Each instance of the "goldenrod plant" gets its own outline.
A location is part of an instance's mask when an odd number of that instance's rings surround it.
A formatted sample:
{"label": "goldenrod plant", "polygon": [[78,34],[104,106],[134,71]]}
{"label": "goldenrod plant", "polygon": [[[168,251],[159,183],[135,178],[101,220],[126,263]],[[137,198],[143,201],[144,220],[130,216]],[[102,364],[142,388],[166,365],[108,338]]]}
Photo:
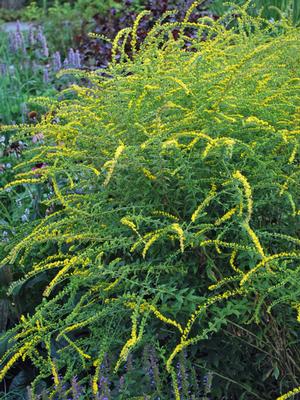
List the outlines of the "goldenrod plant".
{"label": "goldenrod plant", "polygon": [[[248,16],[247,5],[236,7],[216,21],[206,17],[192,23],[189,18],[198,3],[194,2],[182,23],[158,21],[138,51],[135,40],[139,22],[146,13],[142,13],[133,26],[120,32],[113,43],[113,61],[106,72],[66,71],[82,79],[86,86],[74,85],[63,92],[56,101],[41,97],[38,102],[49,111],[33,126],[19,125],[17,139],[42,133],[44,142],[27,152],[27,160],[16,165],[14,178],[1,189],[6,193],[16,187],[38,187],[51,193],[43,203],[44,214],[40,218],[24,223],[1,247],[1,267],[10,266],[17,278],[9,289],[9,295],[35,289],[35,311],[21,316],[18,323],[3,338],[8,337],[10,345],[1,358],[1,380],[22,361],[34,367],[31,388],[32,396],[39,393],[41,385],[46,385],[53,400],[72,389],[68,384],[74,376],[91,390],[86,398],[104,398],[101,369],[107,357],[110,361],[111,382],[118,382],[131,358],[140,366],[144,349],[150,343],[157,349],[162,383],[159,389],[146,385],[138,371],[126,393],[111,383],[112,399],[148,398],[172,399],[209,398],[208,392],[190,392],[179,377],[178,362],[184,354],[194,371],[213,375],[211,394],[220,399],[286,399],[300,392],[299,360],[300,258],[299,220],[300,31],[286,19],[276,22]],[[131,44],[133,57],[129,58],[123,49]],[[43,162],[38,171],[32,167]]]}

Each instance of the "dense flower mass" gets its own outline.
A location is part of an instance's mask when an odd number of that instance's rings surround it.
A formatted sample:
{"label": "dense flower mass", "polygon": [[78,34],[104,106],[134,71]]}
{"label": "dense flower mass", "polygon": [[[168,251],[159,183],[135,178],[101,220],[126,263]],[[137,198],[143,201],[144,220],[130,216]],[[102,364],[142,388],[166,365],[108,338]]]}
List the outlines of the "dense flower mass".
{"label": "dense flower mass", "polygon": [[[133,26],[120,32],[112,46],[113,61],[105,73],[70,70],[85,86],[74,85],[64,91],[55,102],[40,97],[40,104],[49,110],[34,126],[19,126],[18,139],[29,134],[36,145],[29,151],[27,159],[15,166],[15,177],[3,187],[4,193],[15,187],[36,187],[48,194],[39,206],[39,218],[28,221],[2,245],[3,258],[0,266],[11,265],[19,277],[8,289],[11,296],[27,287],[36,286],[38,293],[35,312],[21,317],[19,323],[6,334],[14,340],[1,359],[0,379],[4,378],[19,359],[35,367],[31,390],[33,396],[46,387],[52,397],[58,399],[63,390],[85,391],[87,398],[135,399],[140,398],[180,399],[223,398],[259,398],[264,386],[264,399],[289,398],[284,393],[298,393],[292,376],[299,361],[298,353],[287,359],[284,347],[275,346],[279,331],[291,350],[299,335],[296,309],[300,305],[299,278],[299,228],[300,206],[299,201],[300,31],[284,20],[278,23],[247,15],[246,7],[238,7],[217,21],[205,17],[193,22],[189,19],[195,3],[182,22],[156,23],[139,49],[136,48],[136,35],[143,12]],[[212,375],[219,379],[227,378],[227,384],[213,386]],[[233,361],[240,375],[232,377]],[[132,58],[127,57],[126,46],[131,46]],[[277,386],[279,373],[283,377]],[[76,53],[68,55],[75,60]]]}

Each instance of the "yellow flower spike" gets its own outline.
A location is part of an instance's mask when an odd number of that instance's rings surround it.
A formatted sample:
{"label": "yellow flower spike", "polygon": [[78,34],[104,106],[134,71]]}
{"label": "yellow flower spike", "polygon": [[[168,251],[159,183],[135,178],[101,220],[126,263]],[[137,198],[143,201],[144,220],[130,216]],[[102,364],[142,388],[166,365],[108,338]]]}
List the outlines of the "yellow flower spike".
{"label": "yellow flower spike", "polygon": [[26,353],[31,344],[31,342],[28,342],[15,353],[10,359],[2,368],[0,372],[0,382],[2,381],[8,371],[20,358],[24,358],[26,355]]}
{"label": "yellow flower spike", "polygon": [[155,215],[160,215],[176,221],[180,220],[179,219],[179,218],[167,212],[161,211],[157,210],[159,211],[153,211],[152,214]]}
{"label": "yellow flower spike", "polygon": [[222,254],[222,252],[218,244],[218,241],[215,242],[215,247],[216,251],[218,254]]}
{"label": "yellow flower spike", "polygon": [[202,4],[205,0],[197,0],[199,1],[194,1],[191,5],[187,11],[183,21],[184,23],[188,21],[193,12],[195,8]]}
{"label": "yellow flower spike", "polygon": [[286,400],[300,393],[300,386],[297,387],[283,395],[282,395],[275,400]]}
{"label": "yellow flower spike", "polygon": [[210,151],[214,146],[214,141],[213,141],[209,143],[208,143],[205,148],[202,154],[202,159],[205,159]]}
{"label": "yellow flower spike", "polygon": [[239,274],[243,274],[243,272],[236,266],[234,262],[237,254],[237,250],[233,250],[232,254],[231,255],[229,263],[233,270],[234,271]]}
{"label": "yellow flower spike", "polygon": [[181,339],[181,343],[180,343],[176,346],[171,354],[168,359],[166,363],[166,369],[168,373],[171,373],[172,369],[172,364],[173,360],[179,352],[180,353],[186,346],[187,342]]}
{"label": "yellow flower spike", "polygon": [[182,334],[183,332],[183,330],[181,326],[178,322],[166,317],[158,311],[156,307],[152,305],[145,303],[146,304],[142,304],[147,308],[149,308],[157,318],[163,322],[168,323],[166,324],[172,325],[178,329]]}
{"label": "yellow flower spike", "polygon": [[184,233],[182,229],[178,223],[175,223],[171,225],[172,229],[173,230],[178,234],[180,245],[180,249],[183,254],[184,250],[184,239],[185,241]]}
{"label": "yellow flower spike", "polygon": [[130,220],[126,217],[123,217],[120,221],[123,225],[127,226],[131,229],[139,236],[140,236],[140,235],[135,224]]}
{"label": "yellow flower spike", "polygon": [[149,180],[154,181],[158,178],[157,177],[151,173],[148,169],[144,168],[142,170],[144,174]]}
{"label": "yellow flower spike", "polygon": [[236,171],[233,175],[233,178],[237,179],[243,185],[244,189],[245,196],[247,201],[247,208],[248,214],[246,220],[248,222],[250,221],[253,209],[252,191],[249,183],[244,175],[242,175],[240,171]]}
{"label": "yellow flower spike", "polygon": [[[181,325],[178,322],[166,317],[153,305],[146,302],[145,302],[140,305],[140,307],[139,311],[142,313],[148,310],[152,311],[155,316],[160,320],[165,323],[171,325],[175,327],[179,330],[180,333],[183,333],[183,329]],[[133,310],[136,306],[137,308],[137,303],[133,302],[127,302],[125,305]]]}
{"label": "yellow flower spike", "polygon": [[50,340],[47,340],[45,344],[48,352],[48,361],[51,367],[51,370],[53,378],[54,383],[57,388],[60,384],[60,381],[58,372],[55,364],[51,357],[51,351],[50,344]]}
{"label": "yellow flower spike", "polygon": [[169,76],[169,80],[170,79],[176,83],[184,90],[187,95],[193,94],[192,92],[183,81],[178,78],[171,76]]}
{"label": "yellow flower spike", "polygon": [[257,236],[254,231],[250,227],[248,222],[244,222],[246,223],[243,223],[243,227],[244,227],[246,231],[249,235],[253,242],[257,251],[263,259],[265,258],[265,254],[262,246]]}
{"label": "yellow flower spike", "polygon": [[172,140],[168,140],[164,142],[162,142],[162,148],[164,149],[170,147],[180,148],[180,145],[177,140],[173,139]]}
{"label": "yellow flower spike", "polygon": [[160,233],[155,233],[157,234],[153,234],[153,235],[145,245],[142,253],[143,258],[145,258],[148,251],[151,246],[159,239],[161,235]]}
{"label": "yellow flower spike", "polygon": [[[119,158],[125,149],[125,145],[122,143],[121,143],[116,150],[114,157],[110,162],[110,164],[108,170],[107,176],[103,184],[103,186],[107,186],[110,181],[114,171],[116,165]],[[107,163],[106,164],[107,166]]]}
{"label": "yellow flower spike", "polygon": [[41,325],[39,320],[36,321],[37,330],[40,331],[41,329]]}
{"label": "yellow flower spike", "polygon": [[109,291],[112,290],[116,285],[117,287],[117,285],[121,280],[121,278],[119,278],[117,279],[106,287],[107,288],[102,289],[105,291]]}
{"label": "yellow flower spike", "polygon": [[255,250],[254,247],[247,246],[232,242],[226,242],[219,240],[205,240],[207,241],[202,241],[200,242],[200,246],[213,245],[218,244],[216,245],[221,246],[226,248],[230,248],[236,250],[242,250],[251,251]]}
{"label": "yellow flower spike", "polygon": [[280,196],[283,195],[284,192],[289,188],[288,183],[286,180],[285,182],[281,187],[281,189],[279,193]]}
{"label": "yellow flower spike", "polygon": [[85,359],[91,359],[91,356],[87,354],[74,343],[67,335],[63,334],[62,336],[69,344],[79,355],[81,357],[83,365],[85,365]]}
{"label": "yellow flower spike", "polygon": [[128,33],[129,33],[133,30],[130,28],[125,28],[121,30],[120,30],[116,36],[113,42],[112,49],[112,65],[115,65],[117,60],[116,61],[117,52],[119,48],[119,43],[121,39],[125,36],[125,40],[126,38]]}
{"label": "yellow flower spike", "polygon": [[233,276],[227,277],[217,282],[217,283],[210,286],[207,288],[211,291],[217,289],[226,284],[229,283],[239,280],[240,276],[235,276],[237,275]]}
{"label": "yellow flower spike", "polygon": [[297,322],[299,322],[300,324],[300,304],[298,304],[295,306],[297,313]]}
{"label": "yellow flower spike", "polygon": [[57,284],[62,276],[66,274],[69,269],[75,265],[78,261],[78,257],[74,257],[71,259],[66,259],[64,262],[64,266],[52,280],[46,288],[43,293],[44,298],[45,297],[48,297],[50,294],[55,285]]}
{"label": "yellow flower spike", "polygon": [[287,191],[285,192],[287,193],[285,193],[290,203],[292,210],[292,215],[294,218],[297,214],[297,211],[295,202],[291,194]]}
{"label": "yellow flower spike", "polygon": [[143,242],[144,244],[144,242],[143,238],[141,238],[138,240],[131,246],[130,251],[131,253],[135,251]]}
{"label": "yellow flower spike", "polygon": [[170,369],[170,373],[172,380],[172,384],[175,397],[175,400],[180,400],[181,398],[178,384],[177,375],[175,370],[172,366]]}
{"label": "yellow flower spike", "polygon": [[122,349],[114,369],[114,372],[117,372],[122,362],[126,360],[131,349],[138,343],[141,338],[142,331],[138,337],[137,334],[137,322],[139,314],[138,313],[138,309],[136,308],[131,318],[132,319],[132,323],[131,336],[125,344]]}
{"label": "yellow flower spike", "polygon": [[22,314],[20,317],[20,321],[24,324],[28,323],[27,322],[26,317]]}
{"label": "yellow flower spike", "polygon": [[144,91],[138,98],[136,102],[136,110],[139,110],[140,109],[142,105],[144,100],[148,93],[147,91]]}
{"label": "yellow flower spike", "polygon": [[191,221],[194,222],[195,222],[201,212],[210,202],[215,196],[216,194],[216,185],[213,184],[211,190],[208,195],[204,200],[197,208],[194,212],[191,217]]}
{"label": "yellow flower spike", "polygon": [[289,164],[292,164],[294,161],[296,157],[298,150],[299,146],[297,142],[294,146],[294,147],[288,161]]}
{"label": "yellow flower spike", "polygon": [[[97,314],[85,320],[74,324],[67,327],[61,332],[58,334],[57,339],[59,339],[62,335],[77,329],[79,329],[91,323],[98,318],[99,318],[99,315]],[[107,299],[106,303],[107,303],[114,300],[112,299]]]}
{"label": "yellow flower spike", "polygon": [[147,10],[145,10],[138,14],[138,15],[135,19],[135,21],[132,30],[132,38],[131,45],[133,54],[135,54],[137,51],[137,32],[140,21],[146,16],[151,14],[151,12]]}
{"label": "yellow flower spike", "polygon": [[5,185],[3,189],[0,189],[0,191],[3,190],[16,186],[26,184],[35,184],[42,183],[45,181],[46,177],[43,177],[43,176],[39,178],[23,179],[21,179],[13,181]]}
{"label": "yellow flower spike", "polygon": [[[202,159],[205,159],[208,155],[211,150],[212,149],[218,146],[223,146],[221,145],[227,146],[231,149],[236,142],[236,141],[230,138],[224,137],[220,137],[220,138],[212,140],[208,143],[202,154]],[[219,121],[220,123],[223,121]]]}
{"label": "yellow flower spike", "polygon": [[243,293],[245,290],[241,288],[237,288],[239,289],[232,290],[227,291],[219,295],[217,295],[208,299],[204,304],[200,304],[195,311],[191,316],[187,323],[182,336],[181,340],[182,342],[186,341],[187,338],[196,319],[202,311],[206,309],[211,305],[222,300],[225,300],[236,295]]}
{"label": "yellow flower spike", "polygon": [[222,224],[224,222],[230,219],[236,212],[238,208],[239,207],[235,206],[226,213],[221,217],[215,221],[215,225],[218,226]]}
{"label": "yellow flower spike", "polygon": [[300,253],[294,252],[289,253],[288,252],[284,252],[275,254],[266,257],[253,268],[245,274],[244,274],[242,279],[240,283],[241,286],[245,284],[251,277],[252,275],[262,268],[267,264],[275,260],[283,258],[292,258],[290,259],[297,258],[295,259],[300,258]]}
{"label": "yellow flower spike", "polygon": [[94,396],[96,396],[98,393],[98,378],[100,369],[100,365],[97,365],[96,368],[95,373],[92,380],[92,391]]}
{"label": "yellow flower spike", "polygon": [[67,204],[60,190],[55,176],[53,175],[51,176],[52,180],[52,183],[55,195],[56,195],[62,205],[66,206]]}

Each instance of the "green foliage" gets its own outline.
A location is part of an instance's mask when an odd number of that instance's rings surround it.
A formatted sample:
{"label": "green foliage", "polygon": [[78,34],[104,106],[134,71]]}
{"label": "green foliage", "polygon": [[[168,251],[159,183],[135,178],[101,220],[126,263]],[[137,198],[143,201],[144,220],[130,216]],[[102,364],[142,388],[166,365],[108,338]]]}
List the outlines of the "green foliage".
{"label": "green foliage", "polygon": [[[93,27],[93,17],[98,14],[103,15],[107,13],[110,9],[115,9],[117,13],[124,9],[124,5],[118,1],[111,0],[107,1],[99,0],[78,0],[75,2],[64,2],[56,0],[46,8],[40,6],[34,1],[29,4],[24,11],[22,18],[29,21],[37,21],[43,25],[51,50],[61,50],[65,55],[68,49],[76,44],[75,38],[79,35],[86,33]],[[131,6],[131,10],[140,10],[141,7],[140,2],[134,2]]]}
{"label": "green foliage", "polygon": [[[298,0],[249,0],[249,9],[256,14],[260,13],[264,18],[271,19],[279,19],[283,17],[288,17],[294,24],[298,25],[300,21],[300,4]],[[244,0],[235,0],[232,2],[226,2],[222,0],[214,0],[209,8],[218,15],[223,15],[228,6],[233,3],[237,5],[241,5],[244,4]]]}
{"label": "green foliage", "polygon": [[[44,215],[21,225],[0,248],[3,255],[2,266],[8,265],[21,277],[10,286],[9,293],[12,298],[29,286],[36,291],[36,310],[21,317],[18,324],[7,333],[13,337],[12,345],[2,356],[0,378],[4,377],[17,362],[25,360],[36,368],[32,391],[38,393],[40,385],[51,386],[51,375],[54,379],[53,396],[76,375],[87,388],[92,375],[92,393],[98,395],[102,364],[107,356],[111,361],[109,371],[115,382],[123,375],[126,361],[131,354],[136,361],[136,374],[125,396],[146,396],[180,400],[176,365],[185,350],[194,370],[211,370],[216,378],[211,394],[216,398],[252,399],[257,398],[273,399],[299,384],[299,329],[297,318],[299,307],[299,185],[300,31],[286,22],[273,23],[258,17],[250,18],[244,8],[237,8],[216,22],[206,17],[195,23],[188,22],[189,12],[183,23],[156,24],[137,53],[135,39],[139,18],[133,28],[120,31],[113,46],[113,62],[106,74],[73,71],[87,82],[86,88],[74,85],[55,102],[41,97],[40,104],[48,106],[49,111],[36,126],[19,126],[19,137],[42,132],[46,143],[28,151],[27,161],[16,165],[16,178],[4,186],[4,193],[17,186],[50,190],[50,197],[42,202]],[[160,360],[161,394],[151,388],[138,373],[144,349],[149,343],[156,347]],[[130,33],[132,37],[133,60],[129,60],[123,50]],[[186,30],[198,31],[194,38],[185,36]],[[38,162],[45,164],[38,172],[31,167]],[[115,391],[112,398],[123,399],[122,394]],[[179,36],[176,41],[171,32],[179,29]]]}

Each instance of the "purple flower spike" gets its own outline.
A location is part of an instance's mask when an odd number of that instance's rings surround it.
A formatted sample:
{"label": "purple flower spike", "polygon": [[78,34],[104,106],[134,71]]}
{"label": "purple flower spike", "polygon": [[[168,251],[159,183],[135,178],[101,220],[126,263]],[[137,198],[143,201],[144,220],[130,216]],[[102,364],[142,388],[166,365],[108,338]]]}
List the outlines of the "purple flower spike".
{"label": "purple flower spike", "polygon": [[125,385],[125,378],[123,374],[120,378],[119,383],[119,393],[122,393]]}
{"label": "purple flower spike", "polygon": [[47,67],[45,67],[43,71],[43,81],[45,84],[49,83],[50,79],[49,76],[49,72]]}
{"label": "purple flower spike", "polygon": [[22,34],[21,31],[21,27],[20,22],[21,21],[17,20],[16,27],[16,33],[21,34]]}
{"label": "purple flower spike", "polygon": [[77,381],[77,376],[73,377],[71,382],[72,390],[73,400],[78,400],[80,398],[81,394],[81,390],[80,386]]}
{"label": "purple flower spike", "polygon": [[70,67],[69,66],[68,60],[66,57],[63,63],[63,67],[66,69]]}
{"label": "purple flower spike", "polygon": [[34,46],[36,42],[35,33],[35,28],[32,26],[30,26],[28,34],[28,40],[30,47],[33,47]]}
{"label": "purple flower spike", "polygon": [[76,62],[75,57],[75,53],[73,49],[71,48],[70,47],[68,54],[68,64],[70,68],[74,67]]}
{"label": "purple flower spike", "polygon": [[32,142],[35,144],[39,142],[43,142],[44,137],[43,133],[39,132],[41,133],[36,133],[32,138]]}
{"label": "purple flower spike", "polygon": [[42,52],[44,57],[49,57],[49,50],[48,48],[46,39],[44,35],[41,27],[39,27],[38,31],[37,38],[40,43],[42,47]]}
{"label": "purple flower spike", "polygon": [[74,63],[74,67],[76,68],[81,68],[81,60],[80,53],[77,49],[74,56],[75,65]]}
{"label": "purple flower spike", "polygon": [[18,26],[16,32],[10,34],[9,40],[10,44],[10,50],[13,52],[18,52],[16,51],[22,50],[23,53],[26,53],[26,48],[22,32]]}
{"label": "purple flower spike", "polygon": [[53,56],[53,68],[54,72],[58,72],[62,67],[61,56],[59,51],[56,51]]}
{"label": "purple flower spike", "polygon": [[7,74],[8,70],[7,65],[3,63],[1,63],[0,66],[0,76],[3,76]]}

